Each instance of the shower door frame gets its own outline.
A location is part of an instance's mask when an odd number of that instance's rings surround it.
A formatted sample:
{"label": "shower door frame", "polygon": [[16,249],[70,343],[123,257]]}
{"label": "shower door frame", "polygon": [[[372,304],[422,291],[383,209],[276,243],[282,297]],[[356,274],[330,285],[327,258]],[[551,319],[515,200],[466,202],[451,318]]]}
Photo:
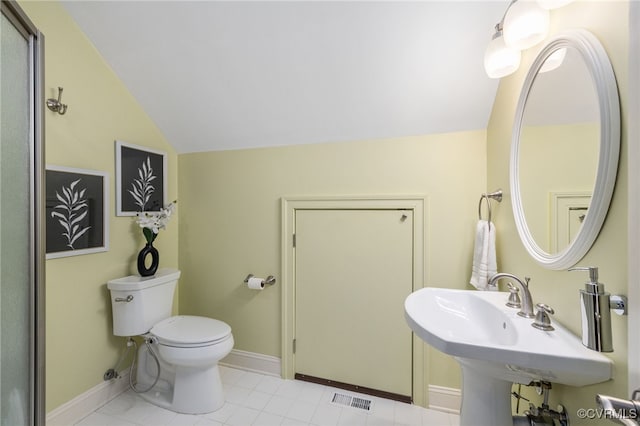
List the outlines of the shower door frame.
{"label": "shower door frame", "polygon": [[[640,44],[639,40],[640,32],[640,25],[638,21],[640,17],[640,4],[632,1],[629,6],[629,89],[627,121],[628,153],[629,160],[628,175],[628,263],[627,270],[629,279],[628,288],[628,350],[627,354],[628,376],[628,396],[632,395],[635,390],[640,388],[640,337],[637,332],[640,322],[640,264],[636,261],[640,255],[640,148],[638,142],[640,142],[640,124],[636,119],[640,113]],[[627,398],[623,394],[620,398]]]}
{"label": "shower door frame", "polygon": [[30,232],[29,276],[30,296],[29,329],[30,333],[29,354],[29,425],[45,425],[46,419],[45,392],[45,248],[44,207],[45,203],[44,106],[44,36],[14,0],[1,0],[1,12],[29,42],[30,68],[30,148]]}

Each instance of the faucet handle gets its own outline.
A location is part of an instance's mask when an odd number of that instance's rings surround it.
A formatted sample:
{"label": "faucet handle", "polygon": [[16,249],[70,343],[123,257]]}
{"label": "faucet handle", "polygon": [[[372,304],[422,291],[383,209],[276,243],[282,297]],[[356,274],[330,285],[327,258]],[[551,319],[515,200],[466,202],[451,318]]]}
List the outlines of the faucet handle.
{"label": "faucet handle", "polygon": [[516,287],[510,282],[508,282],[507,285],[508,289],[510,293],[506,306],[513,308],[521,308],[521,301],[519,295],[519,289]]}
{"label": "faucet handle", "polygon": [[554,308],[552,308],[546,304],[540,303],[539,303],[535,306],[540,310],[541,310],[550,314],[554,314],[555,313],[553,309]]}
{"label": "faucet handle", "polygon": [[533,327],[545,331],[551,331],[555,329],[551,324],[549,315],[553,315],[555,313],[553,309],[549,306],[543,303],[539,303],[536,305],[538,309],[535,319],[534,323],[531,324]]}
{"label": "faucet handle", "polygon": [[524,277],[525,283],[526,286],[529,287],[529,283],[531,278],[529,277]]}

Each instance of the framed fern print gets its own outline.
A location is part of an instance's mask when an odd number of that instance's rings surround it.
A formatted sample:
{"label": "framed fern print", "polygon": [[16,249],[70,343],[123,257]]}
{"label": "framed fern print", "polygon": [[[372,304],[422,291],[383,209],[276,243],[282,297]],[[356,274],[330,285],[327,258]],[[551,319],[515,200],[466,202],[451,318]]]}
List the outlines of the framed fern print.
{"label": "framed fern print", "polygon": [[167,156],[165,152],[153,150],[149,148],[116,141],[116,216],[135,216],[136,212],[147,211],[159,211],[166,203],[167,177]]}
{"label": "framed fern print", "polygon": [[106,172],[46,165],[46,258],[48,259],[109,251],[108,212],[108,176]]}

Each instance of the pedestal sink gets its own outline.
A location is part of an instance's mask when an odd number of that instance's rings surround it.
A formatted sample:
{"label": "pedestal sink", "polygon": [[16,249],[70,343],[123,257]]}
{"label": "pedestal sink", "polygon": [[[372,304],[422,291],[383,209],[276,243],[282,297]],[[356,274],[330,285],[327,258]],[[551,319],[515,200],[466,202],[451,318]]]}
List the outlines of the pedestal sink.
{"label": "pedestal sink", "polygon": [[477,426],[484,425],[499,426],[513,424],[510,397],[512,382],[526,384],[538,380],[574,386],[584,386],[609,380],[613,374],[613,363],[609,358],[582,345],[581,340],[557,322],[553,321],[554,331],[542,331],[530,326],[534,320],[518,317],[518,310],[505,306],[508,297],[507,293],[428,288],[424,288],[409,295],[405,301],[405,318],[411,329],[424,341],[439,350],[455,357],[461,366],[463,379],[462,396],[461,425]]}

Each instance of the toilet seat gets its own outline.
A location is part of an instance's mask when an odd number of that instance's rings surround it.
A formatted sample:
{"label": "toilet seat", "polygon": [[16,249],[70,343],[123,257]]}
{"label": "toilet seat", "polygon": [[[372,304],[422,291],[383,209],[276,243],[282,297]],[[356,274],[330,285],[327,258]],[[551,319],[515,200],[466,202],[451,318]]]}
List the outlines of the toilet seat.
{"label": "toilet seat", "polygon": [[179,347],[200,347],[213,345],[228,340],[231,336],[231,327],[227,324],[221,321],[210,318],[197,316],[174,316],[161,321],[151,328],[150,333],[158,339],[159,344],[168,346]]}

